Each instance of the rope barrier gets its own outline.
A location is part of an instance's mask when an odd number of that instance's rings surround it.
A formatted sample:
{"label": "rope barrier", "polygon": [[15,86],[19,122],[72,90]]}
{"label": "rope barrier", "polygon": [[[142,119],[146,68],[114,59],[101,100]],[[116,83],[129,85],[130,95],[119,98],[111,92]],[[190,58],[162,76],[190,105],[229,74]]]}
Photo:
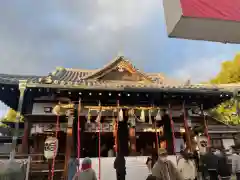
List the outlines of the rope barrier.
{"label": "rope barrier", "polygon": [[[78,104],[78,116],[77,131],[77,154],[78,162],[80,162],[81,155],[81,139],[80,139],[81,137],[80,132],[81,134],[80,121],[81,103],[81,99],[79,99]],[[81,170],[80,169],[80,163],[78,165],[78,169],[77,171]]]}
{"label": "rope barrier", "polygon": [[116,129],[117,127],[116,132],[116,153],[120,152],[119,139],[118,131],[119,129],[119,113],[120,107],[119,109],[120,105],[119,100],[117,100],[117,111],[116,126],[117,126]]}
{"label": "rope barrier", "polygon": [[99,175],[98,179],[100,180],[101,178],[101,124],[99,120],[98,127],[98,139],[99,143],[98,150],[98,164],[99,162],[98,167],[99,171]]}
{"label": "rope barrier", "polygon": [[159,139],[157,129],[156,118],[154,124],[155,124],[155,128],[156,140],[156,146],[157,152],[158,154],[159,146]]}
{"label": "rope barrier", "polygon": [[55,164],[56,155],[57,151],[57,140],[59,128],[59,115],[57,114],[56,130],[55,134],[56,140],[54,144],[54,156],[52,160],[52,166],[51,173],[51,177],[49,177],[49,180],[53,180],[54,176]]}
{"label": "rope barrier", "polygon": [[99,105],[100,109],[96,122],[97,120],[98,126],[98,174],[99,172],[98,176],[98,180],[101,180],[101,112],[102,114],[101,109],[101,104],[99,100]]}

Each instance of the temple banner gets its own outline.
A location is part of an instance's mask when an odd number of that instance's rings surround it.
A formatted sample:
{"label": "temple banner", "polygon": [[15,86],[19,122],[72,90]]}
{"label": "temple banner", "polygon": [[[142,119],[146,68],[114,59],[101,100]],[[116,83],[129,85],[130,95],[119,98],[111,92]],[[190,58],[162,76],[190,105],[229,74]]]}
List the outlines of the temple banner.
{"label": "temple banner", "polygon": [[163,0],[164,6],[165,16],[167,27],[168,36],[173,37],[186,39],[199,40],[211,41],[227,43],[240,43],[240,38],[239,34],[240,26],[240,0]]}

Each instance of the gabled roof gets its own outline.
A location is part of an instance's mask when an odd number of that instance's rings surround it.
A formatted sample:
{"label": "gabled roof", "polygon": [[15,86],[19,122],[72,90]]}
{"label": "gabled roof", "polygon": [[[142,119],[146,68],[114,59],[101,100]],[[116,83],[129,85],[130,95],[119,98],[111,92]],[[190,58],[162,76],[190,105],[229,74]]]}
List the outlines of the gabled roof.
{"label": "gabled roof", "polygon": [[117,57],[102,68],[93,70],[85,69],[79,69],[65,68],[59,67],[51,74],[55,77],[53,78],[56,79],[60,81],[72,82],[92,80],[97,80],[99,76],[100,77],[107,74],[109,72],[114,68],[120,65],[120,66],[124,66],[134,71],[146,79],[154,83],[155,84],[168,85],[172,86],[176,86],[184,84],[184,83],[176,81],[177,80],[170,79],[164,76],[163,74],[159,73],[145,73],[141,71],[134,66],[132,64],[129,60],[122,56]]}
{"label": "gabled roof", "polygon": [[116,58],[111,62],[101,69],[95,72],[84,77],[85,80],[92,79],[97,79],[102,76],[112,71],[114,67],[115,68],[123,68],[127,70],[132,73],[136,73],[143,77],[144,79],[150,81],[148,82],[152,82],[152,79],[146,74],[142,72],[133,66],[131,62],[124,57],[122,56],[120,56]]}

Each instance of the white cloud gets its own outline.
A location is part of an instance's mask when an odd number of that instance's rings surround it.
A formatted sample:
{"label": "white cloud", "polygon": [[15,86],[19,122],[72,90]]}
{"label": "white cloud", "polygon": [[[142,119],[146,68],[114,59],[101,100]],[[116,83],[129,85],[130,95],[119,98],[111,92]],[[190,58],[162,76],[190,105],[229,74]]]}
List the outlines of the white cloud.
{"label": "white cloud", "polygon": [[199,83],[208,81],[213,78],[219,73],[221,67],[221,63],[225,60],[224,59],[217,57],[215,58],[201,58],[193,60],[183,64],[183,65],[179,67],[179,69],[174,72],[173,75],[175,77],[186,80],[189,79],[194,83]]}
{"label": "white cloud", "polygon": [[86,62],[93,61],[102,65],[109,61],[108,57],[112,57],[116,55],[118,50],[125,44],[135,44],[135,38],[130,37],[135,31],[139,31],[145,26],[149,19],[153,18],[155,13],[161,11],[161,1],[157,0],[99,0],[95,1],[83,0],[73,0],[47,1],[43,0],[36,3],[29,0],[24,0],[20,3],[16,0],[7,2],[0,2],[0,64],[0,73],[45,74],[53,69],[57,66],[73,66],[77,65],[81,67],[83,63],[86,67]]}
{"label": "white cloud", "polygon": [[148,22],[148,18],[151,18],[153,13],[160,10],[161,8],[161,1],[151,0],[145,1],[147,0],[123,0],[119,1],[111,0],[98,0],[98,10],[94,19],[91,26],[104,27],[114,31],[118,30],[122,30],[128,27],[132,27],[136,28],[137,26],[141,26]]}

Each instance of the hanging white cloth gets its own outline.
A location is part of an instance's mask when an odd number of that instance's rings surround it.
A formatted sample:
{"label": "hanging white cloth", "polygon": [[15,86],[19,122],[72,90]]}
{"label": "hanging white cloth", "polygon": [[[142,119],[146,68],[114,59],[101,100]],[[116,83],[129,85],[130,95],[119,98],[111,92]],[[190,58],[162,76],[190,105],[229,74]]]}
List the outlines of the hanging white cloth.
{"label": "hanging white cloth", "polygon": [[140,118],[141,122],[145,122],[145,111],[143,110],[141,110],[141,113]]}
{"label": "hanging white cloth", "polygon": [[136,124],[135,119],[134,110],[132,109],[130,109],[128,113],[128,123],[129,123],[131,127],[135,127]]}
{"label": "hanging white cloth", "polygon": [[119,115],[119,120],[120,122],[124,120],[123,114],[123,110],[121,108],[119,111],[118,117]]}
{"label": "hanging white cloth", "polygon": [[158,121],[161,121],[162,119],[161,113],[160,109],[159,109],[155,118],[157,122]]}
{"label": "hanging white cloth", "polygon": [[152,119],[151,114],[152,116],[152,110],[150,108],[148,112],[149,118],[149,124],[152,124]]}

